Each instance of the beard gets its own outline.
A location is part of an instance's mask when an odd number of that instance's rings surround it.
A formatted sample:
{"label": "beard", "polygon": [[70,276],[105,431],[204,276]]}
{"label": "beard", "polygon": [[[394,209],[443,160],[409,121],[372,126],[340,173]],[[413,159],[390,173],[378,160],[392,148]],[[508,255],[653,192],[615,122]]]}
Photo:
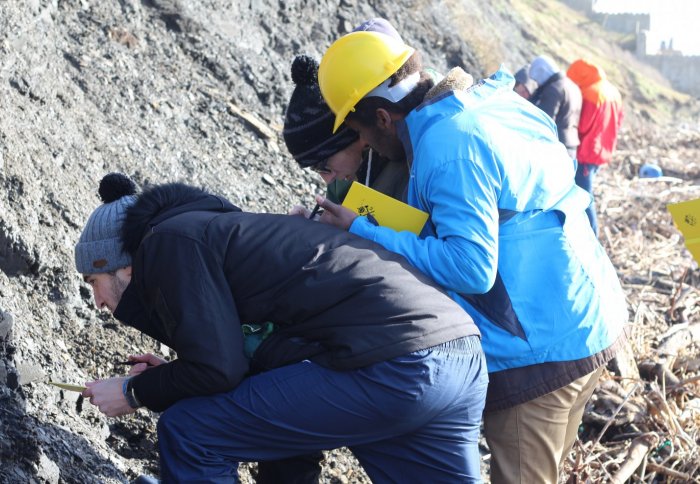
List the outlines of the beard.
{"label": "beard", "polygon": [[125,290],[131,281],[123,279],[116,275],[111,278],[110,289],[111,301],[114,301],[114,307],[109,308],[113,314],[116,309],[116,307],[119,303]]}

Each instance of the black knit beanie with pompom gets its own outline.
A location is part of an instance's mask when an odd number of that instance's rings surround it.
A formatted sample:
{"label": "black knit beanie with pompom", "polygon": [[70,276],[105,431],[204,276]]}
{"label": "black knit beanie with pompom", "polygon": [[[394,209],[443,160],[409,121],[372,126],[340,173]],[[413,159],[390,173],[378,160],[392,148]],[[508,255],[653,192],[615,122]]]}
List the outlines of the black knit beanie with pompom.
{"label": "black knit beanie with pompom", "polygon": [[358,135],[344,125],[334,134],[332,133],[335,116],[322,98],[317,78],[318,64],[312,57],[301,55],[295,58],[291,70],[292,79],[296,85],[286,112],[283,135],[286,144],[289,151],[301,167],[307,167],[321,162],[350,145],[358,139]]}
{"label": "black knit beanie with pompom", "polygon": [[103,204],[97,207],[90,216],[75,247],[75,259],[77,271],[84,274],[107,273],[131,265],[131,256],[124,251],[121,236],[122,229],[127,209],[136,201],[137,185],[125,175],[120,173],[110,173],[102,178],[98,191]]}

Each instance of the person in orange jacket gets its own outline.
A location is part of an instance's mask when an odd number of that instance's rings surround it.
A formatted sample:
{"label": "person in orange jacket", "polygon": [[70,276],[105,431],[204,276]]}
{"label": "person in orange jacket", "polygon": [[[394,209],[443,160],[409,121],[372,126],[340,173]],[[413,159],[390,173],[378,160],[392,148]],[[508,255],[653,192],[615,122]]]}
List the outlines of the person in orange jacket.
{"label": "person in orange jacket", "polygon": [[[583,100],[581,114],[578,126],[580,143],[577,149],[577,156],[578,164],[575,180],[577,185],[586,190],[593,195],[593,184],[595,175],[601,165],[609,162],[615,149],[618,133],[623,117],[623,112],[620,92],[608,79],[603,69],[587,60],[580,59],[572,63],[567,72],[567,76],[580,88]],[[597,219],[593,200],[587,210],[587,214],[594,232],[598,233]]]}

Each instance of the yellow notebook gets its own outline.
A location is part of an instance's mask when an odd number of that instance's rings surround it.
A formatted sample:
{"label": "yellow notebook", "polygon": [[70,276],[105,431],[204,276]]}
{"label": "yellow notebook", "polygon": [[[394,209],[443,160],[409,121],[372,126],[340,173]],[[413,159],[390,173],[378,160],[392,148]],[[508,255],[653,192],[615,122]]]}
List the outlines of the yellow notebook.
{"label": "yellow notebook", "polygon": [[700,199],[696,199],[688,201],[674,204],[669,204],[667,207],[673,218],[674,222],[685,238],[685,244],[697,262],[700,262]]}
{"label": "yellow notebook", "polygon": [[409,231],[419,235],[428,218],[427,213],[406,204],[359,183],[354,181],[342,204],[347,208],[362,216],[372,216],[380,226],[388,227],[398,231]]}

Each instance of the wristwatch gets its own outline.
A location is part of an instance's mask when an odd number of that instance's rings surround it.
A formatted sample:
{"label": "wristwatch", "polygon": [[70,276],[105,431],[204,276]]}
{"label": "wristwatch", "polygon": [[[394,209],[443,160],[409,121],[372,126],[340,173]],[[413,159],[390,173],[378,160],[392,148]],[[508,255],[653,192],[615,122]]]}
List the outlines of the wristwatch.
{"label": "wristwatch", "polygon": [[132,378],[129,378],[124,381],[122,389],[127,402],[131,408],[137,409],[143,406],[136,396],[133,387]]}

